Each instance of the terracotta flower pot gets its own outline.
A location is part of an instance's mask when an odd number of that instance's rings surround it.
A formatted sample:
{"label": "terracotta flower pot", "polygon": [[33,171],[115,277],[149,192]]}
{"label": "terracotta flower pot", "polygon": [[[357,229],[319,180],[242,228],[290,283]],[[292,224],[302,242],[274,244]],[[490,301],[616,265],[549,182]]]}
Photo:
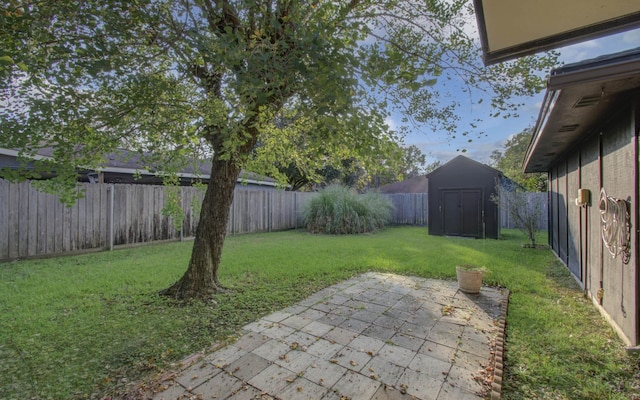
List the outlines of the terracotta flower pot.
{"label": "terracotta flower pot", "polygon": [[462,292],[473,294],[478,294],[482,285],[483,270],[477,268],[466,266],[456,266],[457,280],[458,280],[459,288]]}

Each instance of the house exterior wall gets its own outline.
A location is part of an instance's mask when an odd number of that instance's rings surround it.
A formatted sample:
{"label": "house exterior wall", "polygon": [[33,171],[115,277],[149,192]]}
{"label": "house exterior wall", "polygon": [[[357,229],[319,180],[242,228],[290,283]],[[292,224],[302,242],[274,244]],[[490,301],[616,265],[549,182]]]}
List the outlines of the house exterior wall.
{"label": "house exterior wall", "polygon": [[587,189],[591,192],[590,204],[581,211],[581,216],[583,220],[581,239],[581,251],[583,262],[580,267],[585,271],[584,276],[581,282],[587,290],[596,295],[599,287],[599,282],[602,281],[600,263],[602,252],[600,225],[600,213],[598,209],[598,196],[601,185],[600,149],[599,147],[600,137],[597,133],[586,140],[580,150],[581,161],[580,168],[580,174],[582,187]]}
{"label": "house exterior wall", "polygon": [[0,168],[9,167],[18,167],[20,164],[14,156],[11,156],[0,154]]}
{"label": "house exterior wall", "polygon": [[[639,316],[638,303],[638,260],[636,252],[638,245],[638,151],[637,136],[639,126],[637,120],[638,106],[626,103],[621,112],[601,124],[590,137],[583,141],[550,168],[549,172],[551,209],[550,244],[553,250],[565,264],[593,301],[618,331],[628,345],[637,346],[640,341],[638,325]],[[628,263],[624,265],[621,256],[614,258],[604,246],[601,234],[600,191],[603,187],[608,196],[628,200],[631,225],[631,255]],[[574,205],[578,188],[589,189],[591,197],[590,202],[585,208]],[[640,100],[637,93],[634,100]]]}
{"label": "house exterior wall", "polygon": [[567,207],[567,220],[568,224],[567,235],[567,264],[569,269],[573,275],[580,279],[582,278],[582,274],[580,254],[581,222],[581,208],[576,206],[572,201],[576,198],[581,182],[581,177],[579,171],[580,153],[576,152],[567,158],[567,200],[569,204]]}

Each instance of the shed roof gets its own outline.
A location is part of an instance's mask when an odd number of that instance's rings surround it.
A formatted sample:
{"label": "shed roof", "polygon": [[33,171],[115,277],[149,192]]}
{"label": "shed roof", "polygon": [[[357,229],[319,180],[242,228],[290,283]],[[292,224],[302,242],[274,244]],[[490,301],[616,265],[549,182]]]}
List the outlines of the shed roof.
{"label": "shed roof", "polygon": [[489,166],[469,158],[461,155],[459,155],[432,171],[425,176],[428,178],[456,165],[457,164],[468,164],[469,167],[479,167],[496,174],[503,175],[502,172]]}
{"label": "shed roof", "polygon": [[552,71],[548,81],[546,93],[523,164],[523,172],[544,172],[567,152],[572,145],[593,131],[604,115],[611,113],[619,102],[633,90],[640,87],[640,47],[634,49],[563,66]]}

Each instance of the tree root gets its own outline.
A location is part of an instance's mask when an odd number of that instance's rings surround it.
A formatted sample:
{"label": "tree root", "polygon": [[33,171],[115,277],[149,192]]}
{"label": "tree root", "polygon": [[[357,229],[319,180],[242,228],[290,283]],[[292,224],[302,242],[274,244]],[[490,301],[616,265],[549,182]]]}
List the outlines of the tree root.
{"label": "tree root", "polygon": [[211,284],[205,284],[201,282],[197,284],[186,285],[183,279],[181,279],[169,287],[158,292],[159,296],[169,297],[178,300],[182,300],[199,299],[205,301],[213,301],[215,304],[215,295],[226,291],[226,289],[219,286],[212,282]]}

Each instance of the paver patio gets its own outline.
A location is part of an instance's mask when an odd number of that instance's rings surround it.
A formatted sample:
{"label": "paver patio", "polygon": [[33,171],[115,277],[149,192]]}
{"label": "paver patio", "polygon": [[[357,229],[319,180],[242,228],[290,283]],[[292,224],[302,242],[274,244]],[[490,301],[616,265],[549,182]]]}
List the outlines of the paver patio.
{"label": "paver patio", "polygon": [[152,399],[284,399],[368,400],[401,399],[436,400],[499,398],[502,357],[502,347],[508,291],[483,286],[480,295],[469,295],[458,290],[456,282],[376,273],[368,273],[336,285],[326,288],[293,306],[274,313],[244,327],[242,336],[233,344],[201,357],[189,366],[156,385]]}

